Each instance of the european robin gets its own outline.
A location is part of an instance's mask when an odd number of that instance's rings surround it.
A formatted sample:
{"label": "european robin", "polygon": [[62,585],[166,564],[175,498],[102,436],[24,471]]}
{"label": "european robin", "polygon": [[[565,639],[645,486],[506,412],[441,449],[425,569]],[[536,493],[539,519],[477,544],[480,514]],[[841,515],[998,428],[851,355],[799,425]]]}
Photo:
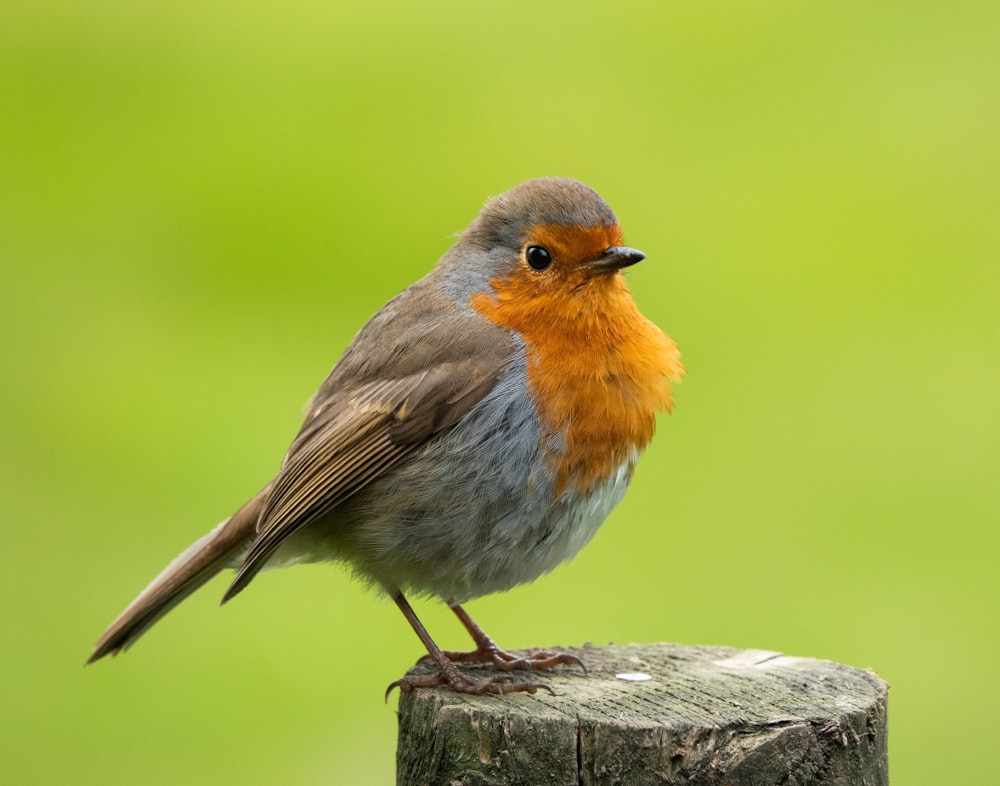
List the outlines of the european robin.
{"label": "european robin", "polygon": [[[404,689],[442,684],[465,693],[532,691],[544,686],[498,674],[478,679],[458,669],[455,662],[490,662],[502,672],[580,663],[573,655],[541,652],[522,659],[498,648],[459,604],[533,580],[579,552],[623,497],[640,453],[653,437],[657,411],[671,409],[672,388],[683,372],[675,342],[637,310],[621,271],[645,258],[641,252],[623,245],[622,230],[612,210],[593,189],[569,178],[530,180],[489,201],[429,274],[392,299],[362,328],[308,405],[306,417],[275,478],[233,515],[184,551],[128,606],[101,637],[87,663],[128,648],[162,616],[224,568],[237,569],[222,602],[232,599],[264,568],[311,561],[340,560],[395,601],[423,643],[437,670],[434,675],[402,678],[389,686]],[[448,604],[471,635],[476,648],[470,653],[442,652],[409,605],[403,593],[437,596]]]}

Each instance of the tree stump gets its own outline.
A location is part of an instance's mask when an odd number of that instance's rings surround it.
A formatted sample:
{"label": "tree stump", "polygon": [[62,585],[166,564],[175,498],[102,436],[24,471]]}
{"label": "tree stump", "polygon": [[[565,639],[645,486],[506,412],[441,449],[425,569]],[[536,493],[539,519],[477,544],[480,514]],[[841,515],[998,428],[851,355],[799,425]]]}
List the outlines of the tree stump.
{"label": "tree stump", "polygon": [[[443,688],[419,689],[400,695],[397,786],[444,784],[451,786],[595,786],[599,784],[666,784],[746,786],[794,785],[887,786],[887,685],[875,673],[829,662],[754,650],[654,644],[569,649],[587,665],[588,675],[568,666],[532,675],[557,693],[470,697]],[[431,669],[421,663],[410,673],[428,673]]]}

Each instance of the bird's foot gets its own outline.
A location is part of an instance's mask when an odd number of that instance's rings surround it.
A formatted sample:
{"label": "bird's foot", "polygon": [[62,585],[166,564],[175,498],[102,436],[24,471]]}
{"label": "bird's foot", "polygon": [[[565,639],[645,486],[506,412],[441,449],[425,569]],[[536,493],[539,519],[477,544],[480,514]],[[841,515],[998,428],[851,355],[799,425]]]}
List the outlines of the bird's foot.
{"label": "bird's foot", "polygon": [[443,685],[457,692],[474,695],[504,695],[517,692],[533,694],[542,689],[555,696],[553,689],[542,683],[516,681],[508,675],[497,675],[479,678],[471,676],[459,670],[450,659],[441,665],[437,673],[426,675],[407,675],[389,685],[385,694],[386,701],[394,688],[399,688],[401,692],[407,693],[416,688],[429,688]]}
{"label": "bird's foot", "polygon": [[[533,650],[526,656],[516,655],[501,649],[492,642],[489,641],[471,651],[446,651],[442,653],[451,663],[480,663],[491,664],[500,671],[507,672],[516,670],[529,671],[541,671],[550,669],[558,665],[579,666],[586,675],[586,668],[583,662],[577,657],[568,653]],[[433,661],[428,654],[417,662]]]}

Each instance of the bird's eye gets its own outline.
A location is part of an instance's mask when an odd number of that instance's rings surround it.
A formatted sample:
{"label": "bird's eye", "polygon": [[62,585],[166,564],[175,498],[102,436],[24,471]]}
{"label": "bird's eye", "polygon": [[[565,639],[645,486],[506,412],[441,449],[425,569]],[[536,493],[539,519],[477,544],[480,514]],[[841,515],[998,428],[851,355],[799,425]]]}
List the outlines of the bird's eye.
{"label": "bird's eye", "polygon": [[533,270],[540,271],[545,270],[552,262],[552,258],[550,253],[546,248],[537,245],[533,245],[526,248],[525,253],[525,257],[529,265]]}

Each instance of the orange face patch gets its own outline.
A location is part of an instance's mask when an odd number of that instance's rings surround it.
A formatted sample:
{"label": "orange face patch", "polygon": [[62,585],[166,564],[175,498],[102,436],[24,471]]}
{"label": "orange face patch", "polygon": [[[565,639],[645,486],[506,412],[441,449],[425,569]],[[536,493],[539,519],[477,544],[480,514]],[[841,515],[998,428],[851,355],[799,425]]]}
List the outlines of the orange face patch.
{"label": "orange face patch", "polygon": [[523,245],[544,245],[554,257],[549,269],[533,271],[525,263],[513,275],[491,280],[492,292],[474,295],[469,304],[490,321],[519,333],[527,344],[529,389],[548,432],[542,435],[543,451],[553,435],[561,436],[564,450],[551,456],[551,468],[556,474],[558,491],[571,487],[584,494],[631,460],[652,439],[657,411],[671,408],[671,381],[677,381],[683,372],[676,344],[638,311],[620,272],[594,271],[583,263],[597,259],[607,247],[622,244],[619,226],[588,228],[548,225],[534,228]]}
{"label": "orange face patch", "polygon": [[587,228],[554,224],[547,224],[534,227],[525,240],[524,246],[539,245],[546,247],[553,255],[556,260],[562,259],[579,261],[589,261],[597,259],[604,250],[612,246],[622,245],[622,231],[619,224]]}

